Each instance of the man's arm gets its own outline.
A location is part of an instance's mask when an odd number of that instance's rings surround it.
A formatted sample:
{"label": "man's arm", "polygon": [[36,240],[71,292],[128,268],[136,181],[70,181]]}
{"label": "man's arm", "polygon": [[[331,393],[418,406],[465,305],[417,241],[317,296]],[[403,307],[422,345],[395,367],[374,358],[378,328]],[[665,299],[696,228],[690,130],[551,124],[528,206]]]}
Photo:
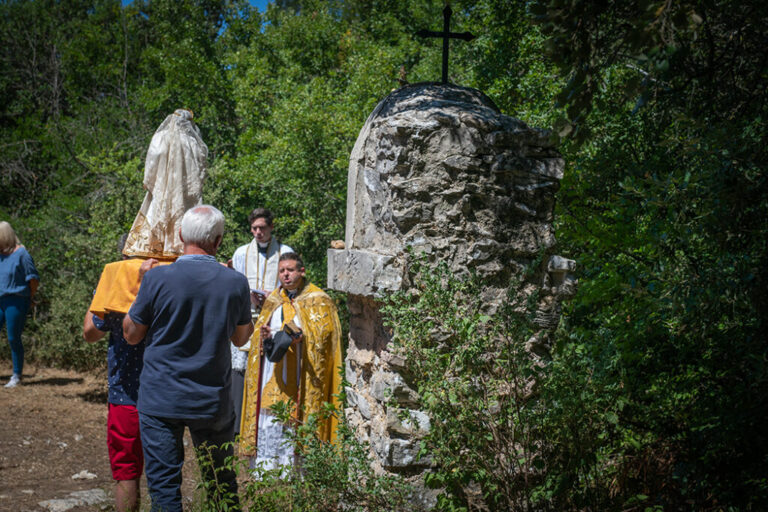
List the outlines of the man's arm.
{"label": "man's arm", "polygon": [[[132,310],[136,302],[140,302],[143,288],[140,287],[139,293],[129,309],[123,320],[123,338],[131,345],[138,345],[145,337],[149,326],[139,323],[133,321],[130,311]],[[154,267],[158,265],[159,261],[153,258],[149,258],[142,263],[139,269],[139,281],[142,282],[146,273]]]}
{"label": "man's arm", "polygon": [[129,314],[126,314],[123,321],[123,335],[126,341],[131,345],[137,345],[144,339],[148,330],[148,326],[137,323],[131,319]]}
{"label": "man's arm", "polygon": [[233,344],[237,347],[241,347],[247,343],[253,333],[254,329],[253,323],[249,321],[248,323],[242,325],[238,325],[230,339]]}
{"label": "man's arm", "polygon": [[93,314],[89,311],[87,311],[84,318],[83,327],[83,337],[86,342],[92,343],[97,341],[101,339],[106,333],[105,331],[101,331],[94,325],[93,320]]}
{"label": "man's arm", "polygon": [[30,289],[30,299],[32,296],[33,298],[36,293],[39,286],[39,280],[37,279],[31,279],[28,281],[28,285]]}
{"label": "man's arm", "polygon": [[[240,300],[238,305],[239,309],[237,317],[237,322],[241,322],[236,325],[235,330],[229,339],[235,347],[241,347],[245,345],[249,342],[254,329],[253,323],[251,317],[251,312],[249,296],[250,295],[248,282],[246,277],[241,275],[237,277],[241,282],[241,288],[239,292]],[[239,253],[236,251],[235,256]]]}

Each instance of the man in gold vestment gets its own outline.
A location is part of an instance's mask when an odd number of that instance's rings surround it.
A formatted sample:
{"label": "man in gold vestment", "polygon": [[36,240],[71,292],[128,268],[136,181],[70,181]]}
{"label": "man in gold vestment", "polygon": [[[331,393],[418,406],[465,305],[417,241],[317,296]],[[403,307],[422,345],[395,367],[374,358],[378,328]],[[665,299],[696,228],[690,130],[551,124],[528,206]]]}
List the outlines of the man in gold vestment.
{"label": "man in gold vestment", "polygon": [[[251,348],[259,346],[260,350],[250,349],[246,374],[241,429],[240,454],[252,456],[251,468],[271,469],[292,464],[294,460],[293,448],[284,443],[286,432],[292,426],[279,423],[269,408],[276,403],[291,401],[294,406],[292,417],[300,423],[311,414],[320,412],[324,403],[338,404],[334,395],[340,391],[341,379],[340,369],[341,365],[340,326],[336,306],[332,299],[318,287],[306,281],[303,263],[296,253],[285,253],[280,258],[278,268],[280,287],[268,295],[256,323]],[[282,358],[273,364],[264,356],[263,343],[289,322],[301,330],[301,336],[295,339]],[[336,417],[319,422],[318,436],[323,440],[331,441],[335,438]]]}

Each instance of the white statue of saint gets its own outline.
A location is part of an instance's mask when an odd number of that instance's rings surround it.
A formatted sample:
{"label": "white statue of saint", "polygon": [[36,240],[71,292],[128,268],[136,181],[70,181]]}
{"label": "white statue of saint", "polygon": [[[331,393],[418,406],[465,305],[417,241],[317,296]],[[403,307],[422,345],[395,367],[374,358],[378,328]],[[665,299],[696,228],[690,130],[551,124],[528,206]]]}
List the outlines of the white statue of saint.
{"label": "white statue of saint", "polygon": [[208,149],[201,137],[198,127],[194,124],[192,111],[179,109],[164,120],[153,136],[147,153],[143,183],[147,193],[130,231],[123,253],[127,256],[151,257],[161,259],[174,259],[183,253],[183,245],[179,237],[180,220],[187,209],[202,203],[202,184],[206,174],[206,162]]}

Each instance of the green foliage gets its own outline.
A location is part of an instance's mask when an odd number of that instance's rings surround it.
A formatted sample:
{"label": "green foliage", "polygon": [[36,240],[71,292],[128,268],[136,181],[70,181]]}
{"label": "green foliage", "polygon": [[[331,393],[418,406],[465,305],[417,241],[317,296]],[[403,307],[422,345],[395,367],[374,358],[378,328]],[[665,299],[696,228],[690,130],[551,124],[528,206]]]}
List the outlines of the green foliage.
{"label": "green foliage", "polygon": [[[368,446],[357,441],[345,419],[339,416],[340,412],[329,403],[319,415],[310,415],[305,422],[297,425],[291,418],[292,405],[288,403],[279,403],[272,408],[280,421],[287,425],[293,425],[292,429],[286,431],[289,442],[296,453],[301,453],[299,466],[293,466],[265,472],[258,468],[255,471],[256,477],[250,484],[246,494],[253,498],[253,510],[284,510],[287,503],[289,509],[300,511],[330,511],[342,509],[354,511],[391,511],[414,510],[415,505],[407,501],[412,489],[400,477],[387,475],[376,475],[372,469]],[[332,445],[317,438],[318,423],[330,415],[336,415],[339,419],[336,442]]]}
{"label": "green foliage", "polygon": [[544,439],[535,420],[537,402],[531,401],[534,383],[539,379],[542,370],[524,349],[525,342],[532,334],[531,308],[536,299],[520,294],[519,283],[511,283],[508,302],[497,312],[490,314],[482,296],[482,284],[477,278],[457,279],[443,262],[432,268],[417,260],[412,267],[418,295],[402,292],[393,295],[384,309],[385,321],[393,333],[393,349],[404,357],[408,366],[408,374],[431,418],[431,427],[423,448],[423,455],[432,457],[435,467],[426,484],[449,491],[440,496],[440,510],[539,510],[544,505],[534,491],[541,485],[546,461],[542,459],[539,445]]}
{"label": "green foliage", "polygon": [[521,295],[522,282],[511,282],[506,302],[492,315],[482,297],[482,283],[475,278],[456,278],[443,263],[433,268],[418,260],[412,267],[418,294],[400,293],[393,295],[384,309],[385,319],[393,332],[393,348],[407,360],[408,377],[421,395],[422,405],[433,421],[422,454],[431,457],[434,465],[426,480],[429,485],[446,490],[439,498],[439,510],[612,510],[621,508],[627,499],[619,479],[629,480],[636,475],[628,475],[617,461],[626,444],[641,446],[633,431],[618,423],[626,403],[619,383],[615,381],[615,353],[589,354],[577,338],[564,342],[551,360],[543,360],[526,349],[526,342],[536,330],[532,320],[536,297]]}
{"label": "green foliage", "polygon": [[218,451],[226,452],[229,448],[234,448],[234,443],[230,442],[217,447],[204,443],[195,448],[195,452],[198,474],[198,482],[192,508],[197,512],[219,511],[224,512],[240,510],[237,496],[235,492],[219,480],[223,473],[230,471],[236,471],[238,464],[234,456],[225,457],[223,465],[216,465]]}
{"label": "green foliage", "polygon": [[766,324],[762,312],[768,307],[765,284],[758,270],[766,263],[766,181],[764,130],[757,129],[765,118],[766,64],[762,47],[767,16],[760,2],[659,3],[540,2],[530,4],[553,58],[570,79],[558,97],[570,121],[562,124],[564,135],[575,128],[577,145],[568,142],[572,167],[562,184],[559,231],[563,252],[577,256],[583,270],[580,292],[571,305],[561,345],[564,355],[579,347],[586,356],[585,366],[622,400],[623,408],[617,419],[626,436],[610,448],[619,470],[616,490],[629,502],[636,495],[647,496],[647,506],[707,510],[765,508],[768,490],[760,473],[767,459],[768,439],[753,418],[765,407],[768,384],[766,369]]}

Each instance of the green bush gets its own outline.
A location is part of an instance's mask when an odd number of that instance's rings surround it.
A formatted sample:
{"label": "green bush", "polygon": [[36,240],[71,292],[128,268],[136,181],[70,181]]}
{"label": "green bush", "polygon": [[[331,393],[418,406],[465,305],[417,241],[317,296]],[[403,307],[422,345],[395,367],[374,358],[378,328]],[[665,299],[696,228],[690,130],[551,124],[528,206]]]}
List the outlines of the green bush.
{"label": "green bush", "polygon": [[532,400],[534,383],[539,380],[542,369],[525,350],[525,342],[533,332],[530,313],[533,297],[520,299],[516,285],[509,286],[509,300],[496,313],[490,314],[482,298],[482,285],[477,278],[456,279],[443,262],[432,268],[420,260],[413,265],[415,284],[419,294],[400,292],[393,295],[384,309],[385,320],[393,332],[393,350],[402,354],[407,363],[408,373],[421,397],[422,405],[432,418],[432,425],[422,452],[432,457],[435,464],[434,471],[427,476],[427,484],[447,490],[439,499],[439,510],[531,510],[542,505],[534,492],[543,481],[545,462],[542,458],[540,429],[534,420],[537,401]]}
{"label": "green bush", "polygon": [[402,292],[393,295],[384,309],[385,319],[393,333],[393,349],[403,355],[409,375],[421,397],[423,409],[432,417],[432,428],[425,441],[422,454],[431,456],[435,466],[427,478],[427,484],[445,491],[439,498],[438,510],[610,510],[622,507],[633,490],[629,476],[621,473],[627,461],[620,458],[622,446],[635,442],[632,431],[617,424],[624,403],[617,385],[602,375],[611,372],[612,353],[596,358],[573,340],[561,343],[551,358],[542,359],[525,349],[526,342],[537,329],[532,321],[536,296],[521,296],[521,280],[509,285],[507,300],[491,315],[482,298],[482,283],[476,277],[456,278],[443,262],[433,266],[417,260],[412,278],[418,293]]}

